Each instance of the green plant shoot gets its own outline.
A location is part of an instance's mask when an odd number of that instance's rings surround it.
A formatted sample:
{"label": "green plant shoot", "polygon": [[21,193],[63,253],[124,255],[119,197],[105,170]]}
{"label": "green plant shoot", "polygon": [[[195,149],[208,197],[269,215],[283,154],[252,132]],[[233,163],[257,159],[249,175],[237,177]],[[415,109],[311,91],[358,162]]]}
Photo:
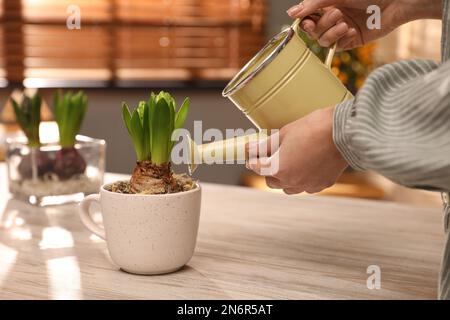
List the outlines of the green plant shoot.
{"label": "green plant shoot", "polygon": [[75,145],[76,137],[80,130],[86,113],[88,100],[86,96],[82,90],[75,94],[71,92],[62,95],[60,91],[57,91],[54,97],[54,114],[59,130],[60,144],[62,148],[71,148]]}
{"label": "green plant shoot", "polygon": [[163,91],[156,95],[152,92],[148,101],[141,101],[132,113],[127,104],[123,102],[122,113],[124,123],[131,137],[134,146],[138,161],[149,161],[154,164],[159,165],[170,162],[170,157],[173,146],[172,135],[175,130],[183,127],[187,117],[190,103],[187,97],[177,112],[175,99],[168,93]]}
{"label": "green plant shoot", "polygon": [[24,96],[22,101],[19,105],[14,99],[11,99],[17,121],[22,130],[26,136],[28,140],[28,145],[33,148],[36,148],[40,146],[39,128],[41,121],[41,109],[42,99],[37,92],[33,97]]}

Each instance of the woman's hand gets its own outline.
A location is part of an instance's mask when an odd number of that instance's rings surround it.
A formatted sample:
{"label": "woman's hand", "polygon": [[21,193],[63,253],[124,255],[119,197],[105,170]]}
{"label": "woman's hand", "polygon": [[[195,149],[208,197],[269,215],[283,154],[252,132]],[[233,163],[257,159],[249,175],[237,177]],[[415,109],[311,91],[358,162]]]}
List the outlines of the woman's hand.
{"label": "woman's hand", "polygon": [[[319,110],[282,128],[279,133],[279,149],[266,152],[266,148],[260,147],[271,143],[265,142],[258,144],[251,144],[247,146],[250,157],[247,163],[247,167],[259,174],[266,175],[266,183],[270,188],[281,189],[288,194],[296,194],[304,192],[316,193],[333,185],[348,165],[334,144],[332,135],[333,127],[333,117],[334,107],[325,109]],[[265,173],[268,167],[274,169],[268,177]],[[264,152],[268,157],[256,157]],[[277,136],[272,136],[268,140],[278,138]]]}
{"label": "woman's hand", "polygon": [[[338,44],[338,50],[348,50],[357,47],[386,35],[401,25],[413,20],[427,18],[441,19],[442,15],[442,0],[304,0],[304,1],[288,10],[289,17],[296,19],[304,19],[301,25],[302,29],[313,39],[318,40],[319,44],[324,47],[328,47],[337,42]],[[371,15],[367,13],[368,6],[377,5],[381,10],[381,29],[368,30],[367,21]],[[323,11],[323,15],[319,18],[315,15],[309,16],[321,10]]]}

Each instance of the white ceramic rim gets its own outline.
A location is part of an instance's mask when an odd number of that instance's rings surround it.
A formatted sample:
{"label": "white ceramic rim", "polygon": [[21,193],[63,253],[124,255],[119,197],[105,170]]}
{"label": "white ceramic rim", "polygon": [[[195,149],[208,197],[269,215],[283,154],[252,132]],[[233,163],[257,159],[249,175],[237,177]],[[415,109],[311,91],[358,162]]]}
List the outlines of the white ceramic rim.
{"label": "white ceramic rim", "polygon": [[[114,183],[116,183],[114,182],[110,182],[112,183],[107,183],[103,184],[100,190],[101,193],[105,192],[106,194],[110,194],[118,196],[129,197],[135,197],[139,198],[143,197],[154,198],[163,198],[179,196],[186,196],[196,192],[200,192],[202,190],[201,185],[197,182],[195,183],[196,187],[196,188],[191,190],[182,192],[165,194],[126,194],[114,192],[105,189],[105,187]],[[117,182],[125,181],[128,182],[128,180],[118,180]]]}

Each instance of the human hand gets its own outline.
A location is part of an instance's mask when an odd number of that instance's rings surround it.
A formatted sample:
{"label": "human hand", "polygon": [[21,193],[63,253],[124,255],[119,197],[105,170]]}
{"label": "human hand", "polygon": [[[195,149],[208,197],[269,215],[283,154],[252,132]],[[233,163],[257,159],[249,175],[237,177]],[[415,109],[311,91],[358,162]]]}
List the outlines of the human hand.
{"label": "human hand", "polygon": [[[304,0],[304,1],[288,10],[289,17],[296,19],[304,19],[301,25],[302,28],[312,39],[317,40],[320,45],[324,47],[330,47],[333,43],[338,43],[338,50],[348,50],[363,45],[386,35],[401,25],[413,20],[427,18],[442,18],[442,0]],[[368,30],[367,21],[370,15],[367,12],[367,8],[372,5],[377,5],[381,11],[381,29]],[[322,10],[324,14],[320,17],[312,14]]]}
{"label": "human hand", "polygon": [[[247,167],[258,174],[266,175],[266,182],[269,187],[275,189],[283,189],[286,194],[296,194],[304,192],[315,193],[334,185],[348,165],[334,144],[332,135],[333,127],[333,117],[334,107],[316,111],[305,117],[283,127],[279,133],[279,148],[275,150],[269,149],[267,154],[265,146],[270,145],[276,145],[266,141],[261,143],[247,145],[247,150],[250,157],[247,162]],[[265,168],[278,167],[268,177],[265,172]],[[264,152],[267,157],[258,157]],[[278,138],[277,136],[272,136],[267,140]],[[273,164],[278,160],[277,166]]]}

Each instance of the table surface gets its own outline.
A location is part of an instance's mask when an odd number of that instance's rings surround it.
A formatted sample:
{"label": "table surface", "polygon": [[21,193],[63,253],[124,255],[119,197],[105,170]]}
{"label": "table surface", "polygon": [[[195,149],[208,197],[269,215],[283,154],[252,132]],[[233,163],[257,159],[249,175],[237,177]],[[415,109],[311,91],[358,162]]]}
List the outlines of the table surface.
{"label": "table surface", "polygon": [[[435,299],[437,294],[437,280],[443,242],[442,217],[438,210],[382,202],[315,196],[288,196],[237,187],[203,184],[202,212],[196,252],[191,261],[179,272],[162,276],[136,276],[119,271],[111,262],[104,242],[87,231],[78,218],[76,205],[36,209],[11,198],[7,191],[5,165],[0,166],[0,298],[5,299]],[[367,268],[373,265],[379,266],[381,271],[381,290],[367,289]],[[123,178],[117,175],[107,175],[107,181]]]}

